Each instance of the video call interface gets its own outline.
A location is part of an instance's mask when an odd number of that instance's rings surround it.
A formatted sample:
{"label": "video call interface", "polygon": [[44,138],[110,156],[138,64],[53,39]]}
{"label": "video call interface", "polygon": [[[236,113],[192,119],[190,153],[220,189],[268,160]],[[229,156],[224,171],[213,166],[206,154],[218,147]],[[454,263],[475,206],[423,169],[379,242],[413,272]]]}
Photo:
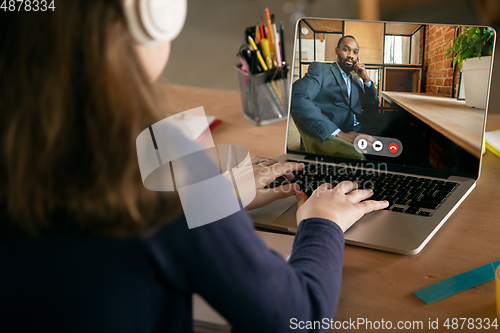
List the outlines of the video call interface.
{"label": "video call interface", "polygon": [[456,53],[451,47],[455,39],[470,28],[463,26],[396,23],[390,22],[360,22],[318,19],[302,19],[298,24],[295,46],[292,93],[290,104],[290,117],[287,143],[289,152],[296,152],[339,157],[356,161],[376,161],[452,172],[465,175],[476,174],[479,166],[488,87],[491,68],[491,58],[486,58],[488,68],[479,103],[469,107],[464,99],[465,90],[464,79],[458,64],[452,64]]}

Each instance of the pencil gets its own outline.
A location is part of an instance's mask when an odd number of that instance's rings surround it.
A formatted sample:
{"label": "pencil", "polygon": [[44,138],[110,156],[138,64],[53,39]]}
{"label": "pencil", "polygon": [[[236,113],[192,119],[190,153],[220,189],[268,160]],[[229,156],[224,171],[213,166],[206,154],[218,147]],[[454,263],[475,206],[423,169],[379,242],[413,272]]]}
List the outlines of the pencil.
{"label": "pencil", "polygon": [[252,48],[256,51],[257,55],[257,57],[264,71],[267,71],[268,69],[268,68],[263,58],[252,37],[250,36],[248,36],[248,41]]}
{"label": "pencil", "polygon": [[275,50],[275,58],[277,63],[277,67],[281,67],[282,65],[281,57],[279,47],[280,49],[279,43],[280,45],[280,37],[277,31],[276,25],[275,22],[275,17],[273,13],[271,16],[272,29],[274,30],[272,32],[275,38],[274,48]]}
{"label": "pencil", "polygon": [[[265,13],[267,21],[269,34],[267,37],[269,38],[272,45],[274,45],[275,42],[274,37],[272,33],[272,28],[270,16],[268,8],[265,8]],[[269,36],[270,34],[270,38]]]}
{"label": "pencil", "polygon": [[261,36],[259,29],[256,29],[255,38],[255,40],[256,44],[260,44]]}

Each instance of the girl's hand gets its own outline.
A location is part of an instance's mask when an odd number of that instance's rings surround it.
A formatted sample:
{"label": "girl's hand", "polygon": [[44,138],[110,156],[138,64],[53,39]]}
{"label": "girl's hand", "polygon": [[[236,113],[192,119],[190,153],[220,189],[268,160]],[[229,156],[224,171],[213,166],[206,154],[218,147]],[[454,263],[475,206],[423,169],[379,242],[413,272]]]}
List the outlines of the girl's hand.
{"label": "girl's hand", "polygon": [[[274,181],[277,177],[282,176],[289,180],[294,179],[294,175],[290,172],[304,169],[304,164],[300,163],[286,162],[278,162],[277,160],[256,156],[243,165],[238,167],[236,156],[236,150],[234,146],[229,146],[229,152],[227,170],[231,170],[234,176],[239,180],[237,190],[241,199],[248,190],[248,193],[255,191],[255,197],[251,203],[245,208],[248,210],[263,207],[276,200],[288,197],[294,195],[300,190],[298,184],[287,184],[272,188],[266,188],[267,185]],[[251,174],[253,174],[253,182],[252,179]]]}
{"label": "girl's hand", "polygon": [[309,198],[302,192],[298,192],[296,196],[298,204],[297,219],[297,225],[304,219],[316,217],[330,220],[337,224],[344,232],[365,214],[373,211],[382,209],[388,206],[388,201],[380,201],[368,200],[361,202],[359,201],[369,198],[374,192],[370,190],[358,190],[356,182],[343,181],[335,187],[328,183],[323,184],[315,190]]}

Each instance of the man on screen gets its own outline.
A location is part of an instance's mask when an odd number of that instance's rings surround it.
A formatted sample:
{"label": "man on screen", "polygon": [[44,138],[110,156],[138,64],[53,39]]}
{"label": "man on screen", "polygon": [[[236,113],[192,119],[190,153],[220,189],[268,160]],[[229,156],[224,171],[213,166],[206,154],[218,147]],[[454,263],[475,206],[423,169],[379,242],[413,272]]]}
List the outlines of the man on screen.
{"label": "man on screen", "polygon": [[[337,62],[329,63],[323,63],[313,62],[304,77],[293,83],[291,105],[291,114],[297,126],[301,132],[314,139],[324,141],[333,137],[346,141],[352,144],[362,127],[360,120],[362,110],[369,111],[376,110],[379,102],[377,91],[368,75],[364,64],[360,61],[358,44],[353,36],[347,35],[340,39],[336,48]],[[352,76],[353,70],[361,80]]]}

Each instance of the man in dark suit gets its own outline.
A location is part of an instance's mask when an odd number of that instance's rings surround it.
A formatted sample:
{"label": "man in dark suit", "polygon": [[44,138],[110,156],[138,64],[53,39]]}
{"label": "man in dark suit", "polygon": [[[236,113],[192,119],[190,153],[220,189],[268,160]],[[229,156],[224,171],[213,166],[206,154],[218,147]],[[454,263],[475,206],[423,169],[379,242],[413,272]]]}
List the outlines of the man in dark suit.
{"label": "man in dark suit", "polygon": [[[330,64],[313,62],[304,77],[293,83],[291,105],[291,114],[299,130],[311,137],[323,141],[333,136],[348,142],[353,143],[362,126],[360,120],[362,109],[369,112],[377,108],[379,102],[377,91],[367,73],[364,64],[360,62],[358,44],[353,36],[345,35],[339,41],[336,49],[337,61]],[[362,79],[360,80],[351,75],[352,70]]]}

